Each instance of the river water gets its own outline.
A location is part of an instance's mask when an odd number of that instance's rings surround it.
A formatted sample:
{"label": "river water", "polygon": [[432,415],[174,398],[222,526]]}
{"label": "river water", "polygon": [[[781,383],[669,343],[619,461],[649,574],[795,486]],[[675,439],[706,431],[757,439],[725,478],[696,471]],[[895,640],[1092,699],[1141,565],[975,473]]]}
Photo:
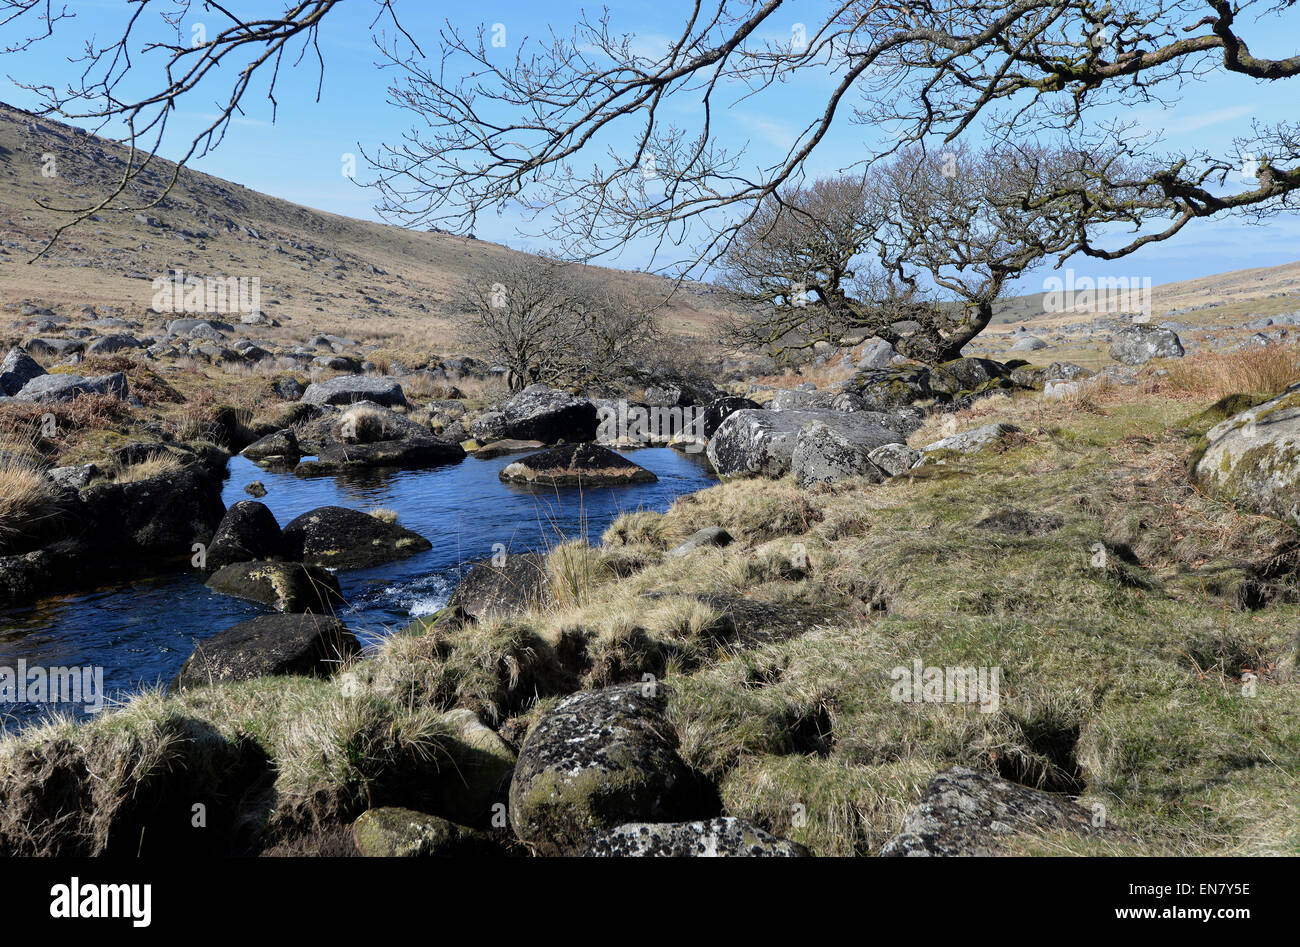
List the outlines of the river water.
{"label": "river water", "polygon": [[[518,454],[483,460],[470,457],[457,464],[426,470],[370,471],[311,478],[264,470],[238,455],[231,459],[222,497],[227,506],[250,497],[244,487],[259,479],[268,491],[262,499],[281,525],[318,506],[337,505],[365,511],[381,507],[397,512],[401,524],[431,540],[432,550],[370,569],[342,571],[337,575],[349,606],[340,615],[366,646],[445,605],[460,576],[474,562],[491,558],[498,543],[511,553],[539,550],[564,539],[584,538],[596,544],[606,527],[622,512],[666,509],[676,497],[706,487],[716,480],[704,454],[682,454],[664,447],[619,452],[659,476],[657,483],[598,488],[535,489],[502,484],[497,473]],[[45,600],[33,606],[0,611],[0,667],[17,668],[20,658],[30,667],[102,667],[104,687],[110,697],[118,699],[146,685],[169,682],[198,642],[240,621],[271,612],[265,606],[210,592],[197,569],[136,581],[92,593]],[[0,698],[0,722],[12,728],[48,708],[48,704],[4,703]]]}

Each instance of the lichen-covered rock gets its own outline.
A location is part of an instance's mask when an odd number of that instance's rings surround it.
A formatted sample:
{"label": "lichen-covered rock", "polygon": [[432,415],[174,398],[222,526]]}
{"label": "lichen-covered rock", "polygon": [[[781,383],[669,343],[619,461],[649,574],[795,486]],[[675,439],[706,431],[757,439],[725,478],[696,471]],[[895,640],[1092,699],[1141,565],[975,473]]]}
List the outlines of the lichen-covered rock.
{"label": "lichen-covered rock", "polygon": [[118,557],[154,559],[192,555],[194,542],[208,544],[225,514],[219,482],[196,465],[143,480],[121,483],[95,483],[81,492],[82,508],[86,513],[85,534],[88,541]]}
{"label": "lichen-covered rock", "polygon": [[1006,423],[992,423],[981,427],[944,438],[922,448],[919,464],[943,463],[952,456],[974,454],[1011,445],[1023,438],[1019,428]]}
{"label": "lichen-covered rock", "polygon": [[283,533],[287,557],[310,564],[343,569],[363,568],[406,557],[433,548],[429,540],[397,524],[385,522],[369,514],[336,506],[326,506],[304,513],[285,525]]}
{"label": "lichen-covered rock", "polygon": [[868,454],[868,459],[887,476],[897,476],[910,470],[921,457],[921,453],[905,444],[886,444],[872,450]]}
{"label": "lichen-covered rock", "polygon": [[1064,831],[1090,835],[1102,831],[1093,826],[1092,812],[1063,796],[1027,788],[995,776],[957,767],[935,775],[920,804],[905,817],[901,831],[881,848],[881,856],[986,856],[999,854],[1005,841],[1017,835]]}
{"label": "lichen-covered rock", "polygon": [[677,754],[676,741],[664,715],[665,686],[633,684],[575,693],[559,701],[532,729],[520,750],[509,792],[511,822],[518,837],[541,854],[576,854],[597,837],[627,822],[676,822],[713,814],[701,811],[701,794],[695,778]]}
{"label": "lichen-covered rock", "polygon": [[820,422],[866,451],[887,443],[901,443],[904,437],[878,422],[873,414],[860,412],[810,411],[789,410],[785,411],[741,410],[729,416],[709,441],[707,456],[721,477],[758,474],[777,478],[789,472],[800,429],[811,423]]}
{"label": "lichen-covered rock", "polygon": [[301,401],[311,404],[326,405],[343,405],[363,401],[370,401],[383,406],[407,405],[407,400],[400,384],[391,378],[359,375],[342,375],[324,381],[312,383],[301,396]]}
{"label": "lichen-covered rock", "polygon": [[863,343],[857,366],[860,370],[887,368],[898,354],[893,345],[884,339],[873,337]]}
{"label": "lichen-covered rock", "polygon": [[550,604],[554,598],[545,558],[533,553],[504,556],[500,563],[487,562],[475,564],[462,580],[449,600],[448,607],[457,607],[467,616],[480,622],[490,617],[507,617]]}
{"label": "lichen-covered rock", "polygon": [[931,369],[929,376],[929,386],[935,392],[952,395],[965,391],[975,391],[990,382],[1007,377],[1009,372],[1005,365],[993,360],[974,357],[963,357],[943,363]]}
{"label": "lichen-covered rock", "polygon": [[732,817],[721,817],[710,820],[678,823],[629,823],[595,839],[583,853],[590,857],[805,857],[810,854],[803,846],[770,834],[745,821]]}
{"label": "lichen-covered rock", "polygon": [[43,374],[30,379],[14,397],[14,401],[43,403],[69,401],[85,394],[113,395],[124,400],[128,393],[128,383],[124,373],[119,372],[95,377],[85,377],[74,374]]}
{"label": "lichen-covered rock", "polygon": [[1207,433],[1192,466],[1193,478],[1202,488],[1213,495],[1256,511],[1295,523],[1300,522],[1300,391],[1291,391],[1277,398],[1241,412],[1211,428]]}
{"label": "lichen-covered rock", "polygon": [[21,347],[13,347],[9,351],[0,367],[0,395],[12,396],[18,394],[26,384],[35,378],[46,374],[45,369]]}
{"label": "lichen-covered rock", "polygon": [[[541,384],[533,384],[525,388],[507,401],[502,408],[504,424],[498,436],[522,440],[538,440],[546,444],[553,444],[560,441],[573,442],[594,441],[598,424],[596,407],[590,400]],[[477,438],[480,429],[476,425],[473,429]]]}
{"label": "lichen-covered rock", "polygon": [[487,834],[435,816],[399,807],[380,807],[363,812],[353,824],[353,836],[358,852],[364,857],[473,857],[500,854],[499,849]]}
{"label": "lichen-covered rock", "polygon": [[212,683],[242,681],[268,675],[285,675],[328,676],[336,671],[343,660],[359,651],[359,644],[351,631],[339,619],[317,615],[266,615],[237,624],[198,644],[177,675],[171,688],[179,689]]}
{"label": "lichen-covered rock", "polygon": [[884,478],[882,472],[870,461],[868,450],[820,422],[813,422],[800,430],[792,456],[791,468],[797,482],[804,490],[819,484],[828,484],[852,477],[862,477],[872,482],[881,482]]}
{"label": "lichen-covered rock", "polygon": [[221,567],[207,579],[206,585],[215,591],[264,604],[280,612],[295,613],[331,614],[345,603],[336,577],[325,569],[296,562],[259,561],[255,562],[233,562]]}
{"label": "lichen-covered rock", "polygon": [[598,444],[582,443],[561,446],[534,454],[509,464],[498,473],[503,482],[551,487],[560,486],[602,486],[656,482],[658,478],[655,474]]}
{"label": "lichen-covered rock", "polygon": [[241,451],[241,455],[259,464],[270,466],[286,466],[296,464],[300,459],[302,452],[296,436],[292,429],[284,429],[267,435],[251,443]]}
{"label": "lichen-covered rock", "polygon": [[210,569],[218,569],[228,564],[278,558],[283,554],[283,541],[279,526],[270,510],[263,504],[254,500],[236,502],[226,512],[207,549],[206,566]]}
{"label": "lichen-covered rock", "polygon": [[923,368],[902,365],[887,368],[873,369],[858,372],[847,382],[846,389],[863,398],[866,410],[889,412],[906,405],[935,396],[930,384],[930,370]]}
{"label": "lichen-covered rock", "polygon": [[1184,356],[1184,349],[1176,332],[1162,326],[1146,324],[1135,324],[1119,329],[1113,336],[1110,354],[1113,359],[1127,365],[1140,365],[1154,358],[1175,358]]}
{"label": "lichen-covered rock", "polygon": [[462,825],[485,825],[491,818],[493,804],[506,802],[510,780],[516,763],[516,753],[497,732],[484,724],[475,712],[466,708],[457,708],[444,715],[444,719],[452,729],[456,738],[454,770],[448,772],[436,787],[430,787],[430,809]]}

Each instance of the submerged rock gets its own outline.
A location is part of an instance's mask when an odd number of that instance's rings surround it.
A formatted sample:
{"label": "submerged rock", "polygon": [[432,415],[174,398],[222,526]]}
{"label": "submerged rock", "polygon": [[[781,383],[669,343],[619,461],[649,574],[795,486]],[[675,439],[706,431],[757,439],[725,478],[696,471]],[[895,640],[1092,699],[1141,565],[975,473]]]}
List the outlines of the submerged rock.
{"label": "submerged rock", "polygon": [[485,444],[474,451],[474,456],[479,459],[489,459],[511,453],[534,451],[546,447],[541,441],[527,440],[504,439],[490,442]]}
{"label": "submerged rock", "polygon": [[599,486],[656,482],[658,478],[653,473],[600,445],[585,443],[562,446],[531,455],[508,465],[500,471],[499,477],[503,482],[545,486]]}
{"label": "submerged rock", "polygon": [[331,614],[345,603],[337,578],[325,569],[296,562],[236,562],[222,566],[207,580],[206,585],[218,592],[262,603],[280,612],[295,613]]}
{"label": "submerged rock", "polygon": [[733,817],[722,817],[704,821],[673,823],[631,823],[620,826],[593,841],[583,854],[595,857],[807,857],[810,853],[802,845],[774,836],[747,822]]}
{"label": "submerged rock", "polygon": [[343,569],[363,568],[409,556],[432,548],[430,541],[412,531],[361,512],[337,506],[325,506],[301,515],[284,526],[283,533],[287,557],[310,564]]}
{"label": "submerged rock", "polygon": [[336,618],[313,615],[268,615],[242,622],[224,630],[197,645],[195,651],[185,662],[172,685],[173,690],[213,683],[241,681],[268,675],[287,675],[327,676],[337,670],[343,660],[359,651],[359,644],[351,631]]}

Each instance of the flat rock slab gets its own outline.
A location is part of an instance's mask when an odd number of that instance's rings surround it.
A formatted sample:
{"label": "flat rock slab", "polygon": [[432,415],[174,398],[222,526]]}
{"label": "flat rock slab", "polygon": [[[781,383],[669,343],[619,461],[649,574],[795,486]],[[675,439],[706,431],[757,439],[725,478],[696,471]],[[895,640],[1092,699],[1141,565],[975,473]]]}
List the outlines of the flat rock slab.
{"label": "flat rock slab", "polygon": [[309,404],[336,405],[350,404],[361,401],[369,401],[385,406],[406,405],[407,401],[400,384],[394,379],[359,375],[344,375],[308,385],[300,400]]}
{"label": "flat rock slab", "polygon": [[333,673],[344,659],[360,650],[359,643],[351,631],[337,618],[309,615],[268,615],[243,622],[222,631],[198,645],[182,667],[172,685],[173,690],[213,683],[241,681],[268,675],[326,676]]}
{"label": "flat rock slab", "polygon": [[489,459],[511,453],[536,451],[547,446],[540,441],[534,440],[502,439],[485,444],[472,453],[477,459]]}
{"label": "flat rock slab", "polygon": [[465,450],[457,443],[426,435],[404,439],[364,443],[333,443],[322,448],[314,459],[301,461],[295,468],[295,473],[302,475],[330,474],[347,470],[378,468],[422,468],[460,462],[466,455]]}
{"label": "flat rock slab", "polygon": [[531,455],[508,465],[498,474],[501,481],[509,483],[544,486],[601,486],[656,482],[658,478],[655,474],[600,445],[585,443],[562,446]]}

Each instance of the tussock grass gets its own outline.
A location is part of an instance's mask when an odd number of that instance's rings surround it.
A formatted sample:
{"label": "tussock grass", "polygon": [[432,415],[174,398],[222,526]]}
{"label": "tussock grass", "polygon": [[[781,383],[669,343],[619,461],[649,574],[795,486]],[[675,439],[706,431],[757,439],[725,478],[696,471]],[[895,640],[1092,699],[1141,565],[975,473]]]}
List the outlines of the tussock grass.
{"label": "tussock grass", "polygon": [[0,441],[0,551],[22,534],[29,532],[43,520],[58,513],[60,506],[57,492],[42,470],[23,454],[9,452]]}
{"label": "tussock grass", "polygon": [[180,470],[183,466],[180,460],[173,454],[164,450],[152,455],[142,461],[119,468],[114,473],[114,481],[118,483],[127,483],[148,480],[158,476]]}
{"label": "tussock grass", "polygon": [[1254,394],[1276,394],[1300,379],[1300,345],[1293,343],[1275,343],[1262,346],[1250,345],[1232,352],[1199,352],[1188,357],[1161,363],[1167,374],[1163,380],[1171,390],[1190,393],[1212,400],[1239,393]]}

